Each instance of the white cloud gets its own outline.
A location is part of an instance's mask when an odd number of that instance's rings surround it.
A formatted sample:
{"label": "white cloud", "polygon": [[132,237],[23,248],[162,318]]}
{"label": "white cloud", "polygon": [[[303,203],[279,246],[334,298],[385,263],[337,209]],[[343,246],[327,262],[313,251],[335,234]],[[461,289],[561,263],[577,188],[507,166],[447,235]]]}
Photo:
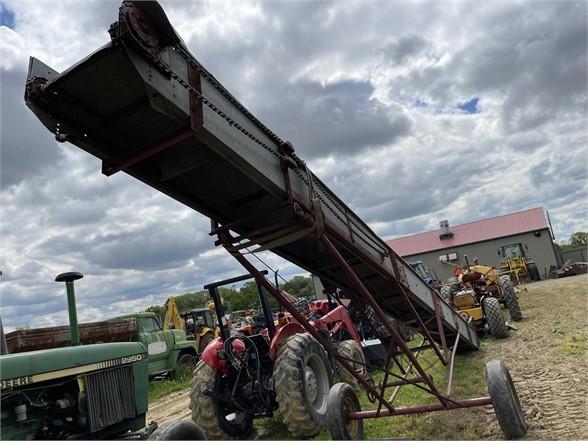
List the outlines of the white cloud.
{"label": "white cloud", "polygon": [[[587,4],[583,2],[441,2],[435,3],[407,2],[187,2],[171,1],[162,3],[172,22],[197,58],[232,92],[275,131],[291,140],[316,173],[385,238],[436,228],[439,219],[448,219],[454,224],[541,205],[549,209],[557,238],[564,239],[576,230],[588,230],[587,59]],[[27,59],[32,54],[60,72],[108,41],[108,26],[118,18],[117,1],[10,1],[4,2],[16,17],[14,29],[0,27],[1,110],[0,229],[2,236],[0,312],[7,326],[60,324],[66,321],[64,287],[52,281],[57,272],[79,270],[87,276],[78,283],[80,318],[104,318],[163,302],[168,295],[199,289],[207,282],[239,274],[243,271],[227,253],[214,248],[207,219],[121,173],[106,179],[100,172],[100,161],[67,144],[58,144],[23,104]],[[301,272],[299,268],[266,252],[263,257],[287,277]],[[478,98],[476,114],[463,113],[457,105]]]}

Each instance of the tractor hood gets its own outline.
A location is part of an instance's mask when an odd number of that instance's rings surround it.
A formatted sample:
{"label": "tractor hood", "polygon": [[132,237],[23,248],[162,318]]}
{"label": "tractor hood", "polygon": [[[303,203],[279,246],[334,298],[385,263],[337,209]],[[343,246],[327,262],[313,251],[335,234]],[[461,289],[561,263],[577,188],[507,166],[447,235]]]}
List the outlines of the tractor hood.
{"label": "tractor hood", "polygon": [[4,355],[0,357],[1,389],[7,389],[35,383],[117,366],[147,360],[147,356],[145,348],[141,343],[133,342],[100,344],[49,349],[29,352]]}

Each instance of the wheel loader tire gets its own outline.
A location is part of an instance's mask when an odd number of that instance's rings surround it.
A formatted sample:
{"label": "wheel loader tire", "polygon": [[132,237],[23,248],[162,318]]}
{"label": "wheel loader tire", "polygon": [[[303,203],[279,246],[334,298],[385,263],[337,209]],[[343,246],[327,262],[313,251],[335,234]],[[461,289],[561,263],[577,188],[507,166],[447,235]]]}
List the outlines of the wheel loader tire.
{"label": "wheel loader tire", "polygon": [[511,319],[515,321],[521,321],[523,317],[513,283],[508,275],[503,275],[499,277],[499,283],[502,291],[502,295],[505,303],[509,311]]}
{"label": "wheel loader tire", "polygon": [[451,296],[452,288],[449,286],[442,286],[440,290],[440,294],[441,298],[451,305],[452,301],[451,300]]}
{"label": "wheel loader tire", "polygon": [[492,337],[499,338],[504,338],[508,337],[508,329],[501,312],[500,305],[497,299],[492,297],[487,297],[483,299],[482,305],[485,319],[489,333]]}
{"label": "wheel loader tire", "polygon": [[314,337],[306,333],[301,333],[289,337],[279,349],[274,368],[274,377],[276,396],[279,411],[290,432],[297,437],[309,437],[317,434],[326,427],[327,398],[329,389],[332,384],[332,376],[326,352]]}
{"label": "wheel loader tire", "polygon": [[350,412],[354,412],[361,411],[361,407],[358,399],[352,387],[346,383],[337,383],[330,389],[327,400],[328,405],[328,409],[327,413],[328,421],[327,427],[333,440],[360,440],[364,439],[363,424],[363,420],[350,420],[348,416]]}
{"label": "wheel loader tire", "polygon": [[522,437],[526,434],[528,427],[517,393],[508,370],[500,360],[492,360],[486,364],[485,370],[486,376],[486,381],[493,406],[499,423],[504,435],[508,439],[517,439]]}
{"label": "wheel loader tire", "polygon": [[541,279],[539,271],[537,265],[534,263],[529,263],[527,266],[528,273],[532,281],[540,281]]}
{"label": "wheel loader tire", "polygon": [[[361,347],[353,340],[344,340],[337,345],[337,353],[346,358],[349,362],[360,375],[366,375],[367,373],[365,356]],[[337,362],[337,368],[341,381],[348,384],[357,392],[361,391],[361,386],[359,382],[350,372]]]}
{"label": "wheel loader tire", "polygon": [[220,380],[220,375],[211,367],[200,361],[197,365],[191,382],[190,401],[190,405],[192,421],[202,429],[208,439],[215,439],[224,440],[236,438],[243,439],[247,439],[252,434],[253,428],[253,422],[251,414],[244,412],[238,412],[234,418],[230,420],[227,419],[219,403],[215,402],[212,396],[216,382]]}
{"label": "wheel loader tire", "polygon": [[149,440],[205,440],[207,439],[203,431],[195,424],[188,421],[177,421],[165,426],[157,428],[149,438]]}
{"label": "wheel loader tire", "polygon": [[198,347],[199,354],[203,354],[202,353],[206,347],[211,341],[215,339],[215,336],[213,332],[207,332],[207,333],[201,336],[199,342],[199,349]]}

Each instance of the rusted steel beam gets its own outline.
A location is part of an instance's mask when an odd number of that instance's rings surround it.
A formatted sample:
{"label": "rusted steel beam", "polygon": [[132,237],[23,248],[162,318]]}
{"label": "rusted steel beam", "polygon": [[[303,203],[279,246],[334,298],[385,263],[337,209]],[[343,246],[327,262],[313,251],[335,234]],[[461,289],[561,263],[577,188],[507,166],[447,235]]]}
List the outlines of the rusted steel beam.
{"label": "rusted steel beam", "polygon": [[286,311],[290,313],[295,320],[321,344],[326,351],[336,358],[339,363],[370,393],[377,397],[391,411],[392,407],[387,403],[383,395],[383,391],[377,391],[374,386],[359,374],[347,360],[345,357],[340,356],[332,343],[324,338],[310,323],[288,300],[284,295],[265,278],[263,274],[240,253],[232,248],[230,234],[226,231],[220,231],[219,238],[224,246],[233,256],[249,273],[253,275],[258,282],[262,286],[283,306]]}
{"label": "rusted steel beam", "polygon": [[[6,334],[6,338],[8,349],[10,353],[24,352],[68,346],[70,345],[70,331],[69,326],[52,327],[17,330]],[[92,344],[100,342],[121,342],[132,341],[134,335],[136,331],[136,324],[134,319],[118,319],[106,321],[79,324],[80,339],[82,344]]]}
{"label": "rusted steel beam", "polygon": [[[390,273],[379,263],[374,260],[353,243],[350,243],[336,228],[330,228],[327,224],[327,232],[337,240],[345,244],[352,249],[353,253],[357,255],[375,270],[388,280],[388,281],[400,291],[404,299],[409,307],[417,322],[420,326],[419,327],[434,345],[435,341],[422,319],[414,307],[405,290],[397,280],[390,276]],[[435,352],[445,365],[446,364],[446,360],[437,347],[434,347]],[[459,327],[457,327],[456,332],[459,332]],[[445,337],[445,333],[443,332],[443,340]],[[437,325],[439,326],[439,321],[437,321]],[[432,317],[436,318],[436,314]]]}
{"label": "rusted steel beam", "polygon": [[392,337],[408,358],[415,366],[420,375],[424,378],[431,391],[441,402],[446,404],[446,398],[438,389],[426,373],[402,338],[394,327],[390,325],[382,309],[361,281],[336,248],[327,237],[323,235],[320,240],[323,245],[336,259],[340,264],[345,274],[349,280],[362,296],[362,299],[373,308],[376,314]]}
{"label": "rusted steel beam", "polygon": [[492,405],[491,399],[488,395],[484,397],[476,398],[448,402],[448,406],[446,408],[442,403],[396,408],[392,411],[386,410],[382,410],[379,415],[375,410],[352,412],[348,414],[349,419],[368,419],[380,417],[415,414],[428,413],[438,411],[458,409]]}
{"label": "rusted steel beam", "polygon": [[421,377],[414,377],[416,378],[407,379],[403,379],[384,384],[386,388],[393,387],[395,387],[407,385],[414,385],[414,383],[423,383],[424,381],[425,380]]}
{"label": "rusted steel beam", "polygon": [[103,162],[103,166],[102,173],[107,176],[111,176],[111,175],[127,168],[153,156],[186,140],[194,135],[193,129],[191,128],[186,128],[174,133],[164,139],[157,142],[145,145],[140,147],[126,156],[113,163],[106,161]]}

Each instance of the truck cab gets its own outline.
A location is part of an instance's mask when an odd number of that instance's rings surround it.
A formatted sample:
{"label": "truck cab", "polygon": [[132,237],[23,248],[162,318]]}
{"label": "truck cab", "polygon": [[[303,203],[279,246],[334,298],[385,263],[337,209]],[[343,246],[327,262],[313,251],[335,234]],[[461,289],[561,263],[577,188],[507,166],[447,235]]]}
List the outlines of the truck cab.
{"label": "truck cab", "polygon": [[148,369],[150,377],[173,372],[179,364],[186,362],[192,362],[195,364],[197,353],[196,346],[193,340],[188,340],[184,331],[176,329],[163,330],[159,317],[154,313],[146,312],[118,316],[116,319],[134,319],[136,326],[135,340],[141,343],[146,347],[148,355]]}

